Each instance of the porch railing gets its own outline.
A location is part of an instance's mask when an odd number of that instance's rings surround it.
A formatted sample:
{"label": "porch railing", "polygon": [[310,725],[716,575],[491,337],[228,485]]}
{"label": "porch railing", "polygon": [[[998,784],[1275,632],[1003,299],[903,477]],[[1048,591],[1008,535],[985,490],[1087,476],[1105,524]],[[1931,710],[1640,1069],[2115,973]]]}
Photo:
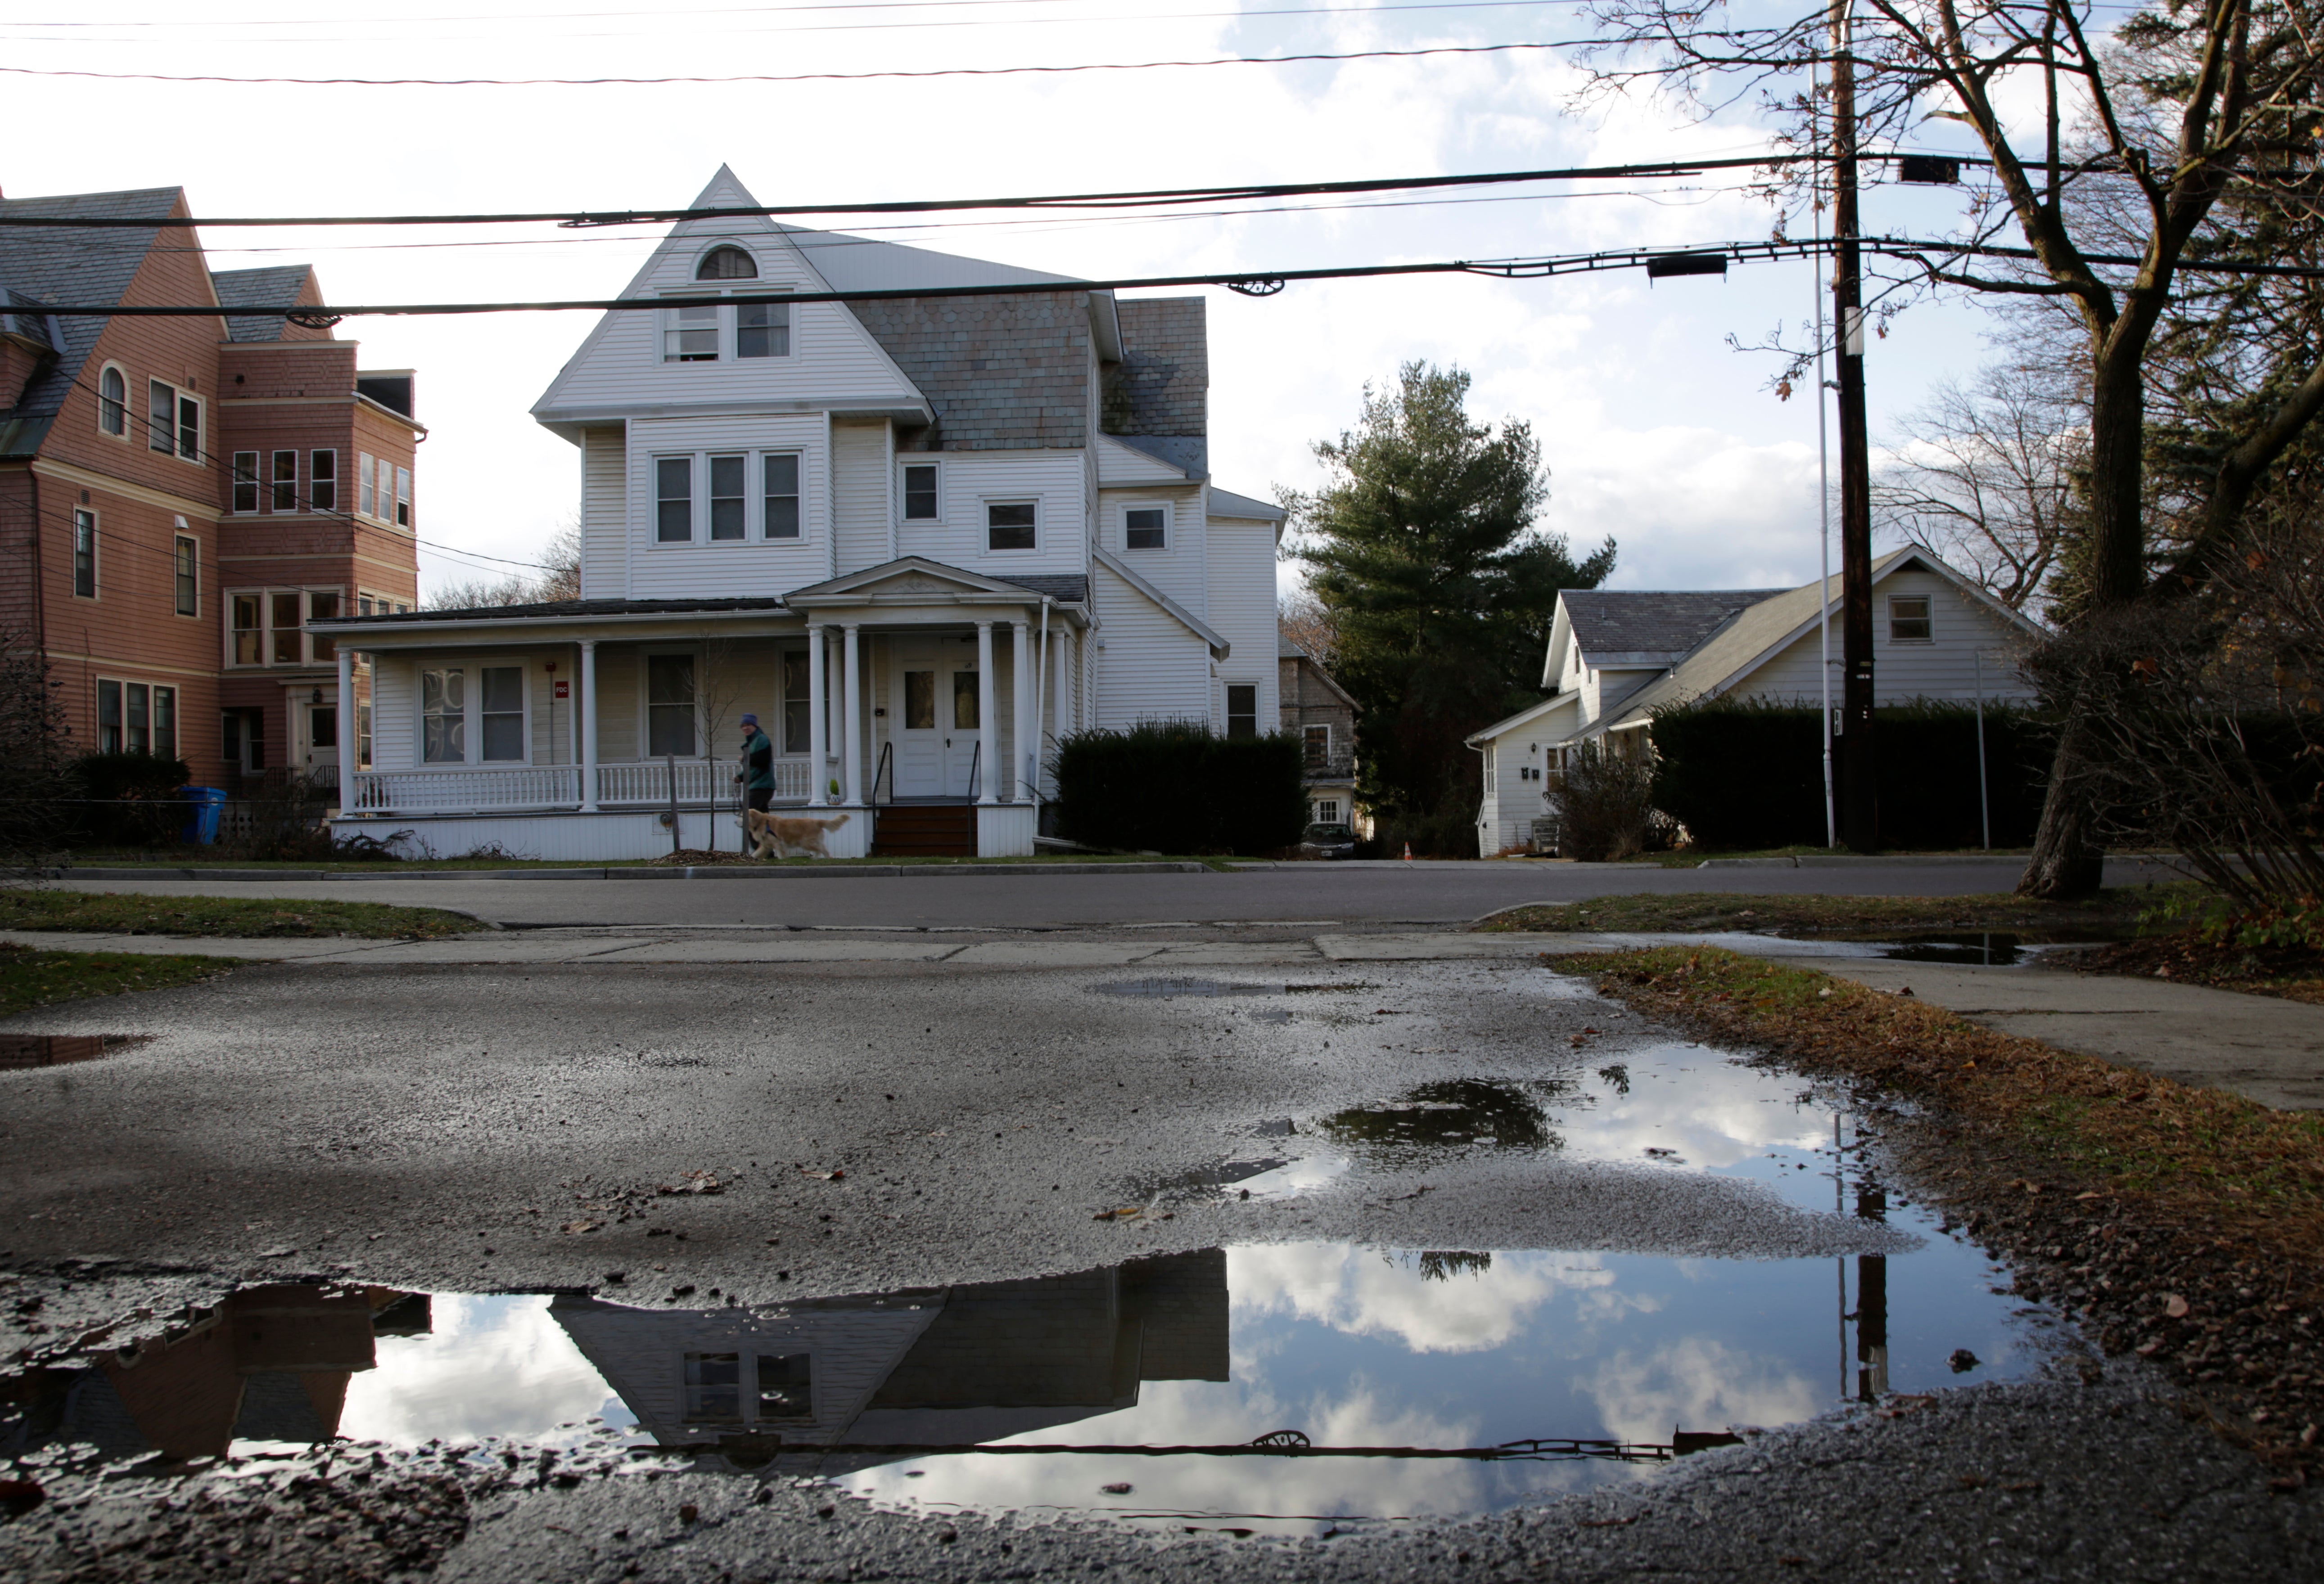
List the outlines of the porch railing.
{"label": "porch railing", "polygon": [[[465,812],[577,807],[582,800],[579,766],[357,771],[355,775],[353,811],[362,813]],[[602,806],[666,806],[672,799],[670,767],[664,761],[598,765],[596,802]],[[678,760],[676,798],[681,805],[729,804],[735,800],[733,761]],[[811,764],[804,758],[775,760],[776,801],[805,803],[814,784]]]}

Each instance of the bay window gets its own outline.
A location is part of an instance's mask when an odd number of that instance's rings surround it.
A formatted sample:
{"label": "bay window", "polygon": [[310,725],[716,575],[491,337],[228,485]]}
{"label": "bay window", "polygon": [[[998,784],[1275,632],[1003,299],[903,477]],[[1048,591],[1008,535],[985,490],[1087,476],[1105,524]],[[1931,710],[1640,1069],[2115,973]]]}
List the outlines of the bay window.
{"label": "bay window", "polygon": [[229,664],[235,666],[329,666],[336,660],[336,639],[328,633],[306,631],[307,622],[334,619],[346,613],[345,595],[339,590],[268,589],[225,592],[229,618]]}

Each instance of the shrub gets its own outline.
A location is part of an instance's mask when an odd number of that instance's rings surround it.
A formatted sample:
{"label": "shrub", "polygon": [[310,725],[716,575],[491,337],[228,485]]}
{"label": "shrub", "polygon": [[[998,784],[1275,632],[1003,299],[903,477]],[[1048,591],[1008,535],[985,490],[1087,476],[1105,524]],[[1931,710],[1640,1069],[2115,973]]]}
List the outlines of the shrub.
{"label": "shrub", "polygon": [[[1826,838],[1821,713],[1817,705],[1714,698],[1664,708],[1654,714],[1658,805],[1686,826],[1696,846],[1727,850],[1822,844]],[[1884,845],[1911,849],[1966,849],[1981,843],[1976,710],[1967,704],[1916,703],[1877,711],[1877,818]],[[1994,843],[2011,847],[2030,842],[2040,815],[2052,742],[2048,723],[2024,707],[1988,705],[1984,712],[1987,797]]]}
{"label": "shrub", "polygon": [[1553,801],[1559,856],[1595,862],[1624,858],[1668,843],[1655,840],[1660,824],[1655,811],[1655,769],[1649,760],[1627,758],[1607,752],[1600,744],[1584,744],[1576,761],[1567,768]]}
{"label": "shrub", "polygon": [[46,663],[36,649],[14,633],[0,630],[0,873],[16,874],[40,863],[60,842],[69,825],[67,799],[74,795],[74,785],[63,767],[61,746],[68,732]]}
{"label": "shrub", "polygon": [[114,752],[85,755],[69,766],[74,797],[79,800],[77,825],[84,840],[97,844],[149,846],[176,842],[190,813],[178,791],[189,782],[190,771],[184,760],[139,752]]}
{"label": "shrub", "polygon": [[1126,730],[1093,730],[1071,734],[1061,741],[1056,760],[1059,833],[1087,845],[1137,851],[1258,853],[1297,843],[1306,823],[1303,745],[1287,732],[1244,739],[1222,738],[1203,722],[1145,722]]}

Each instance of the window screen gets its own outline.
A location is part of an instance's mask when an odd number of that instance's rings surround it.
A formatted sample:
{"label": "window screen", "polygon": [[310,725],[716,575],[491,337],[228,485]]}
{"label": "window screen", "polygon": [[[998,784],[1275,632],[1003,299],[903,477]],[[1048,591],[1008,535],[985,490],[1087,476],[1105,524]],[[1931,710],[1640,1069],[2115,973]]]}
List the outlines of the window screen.
{"label": "window screen", "polygon": [[1125,548],[1131,549],[1160,549],[1166,548],[1167,511],[1162,508],[1138,508],[1125,512]]}
{"label": "window screen", "polygon": [[1257,736],[1257,687],[1249,684],[1230,684],[1225,687],[1227,715],[1227,735],[1231,738],[1249,738]]}
{"label": "window screen", "polygon": [[691,541],[692,536],[692,476],[690,457],[663,457],[656,460],[657,516],[657,541],[666,543]]}
{"label": "window screen", "polygon": [[713,541],[743,539],[746,536],[746,494],[747,456],[737,455],[709,456],[710,511],[709,537]]}
{"label": "window screen", "polygon": [[523,669],[520,667],[485,667],[480,671],[480,700],[481,760],[488,761],[519,761],[524,758]]}
{"label": "window screen", "polygon": [[995,551],[1036,548],[1036,506],[1031,502],[988,504],[989,548]]}
{"label": "window screen", "polygon": [[799,485],[798,481],[799,459],[796,455],[770,455],[763,457],[763,536],[770,539],[800,538]]}
{"label": "window screen", "polygon": [[652,757],[672,756],[691,757],[696,751],[694,662],[691,655],[658,655],[648,657],[649,751]]}
{"label": "window screen", "polygon": [[915,465],[904,467],[904,517],[908,520],[934,520],[938,517],[937,467],[933,465]]}

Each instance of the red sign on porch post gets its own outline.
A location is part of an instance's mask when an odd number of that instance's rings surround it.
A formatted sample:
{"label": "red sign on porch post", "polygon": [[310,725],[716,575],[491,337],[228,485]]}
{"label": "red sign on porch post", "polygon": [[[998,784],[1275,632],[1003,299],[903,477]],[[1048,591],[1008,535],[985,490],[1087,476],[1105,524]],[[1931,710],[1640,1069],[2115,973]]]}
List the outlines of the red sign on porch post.
{"label": "red sign on porch post", "polygon": [[556,680],[554,696],[558,699],[567,699],[570,695],[570,682],[567,680]]}

